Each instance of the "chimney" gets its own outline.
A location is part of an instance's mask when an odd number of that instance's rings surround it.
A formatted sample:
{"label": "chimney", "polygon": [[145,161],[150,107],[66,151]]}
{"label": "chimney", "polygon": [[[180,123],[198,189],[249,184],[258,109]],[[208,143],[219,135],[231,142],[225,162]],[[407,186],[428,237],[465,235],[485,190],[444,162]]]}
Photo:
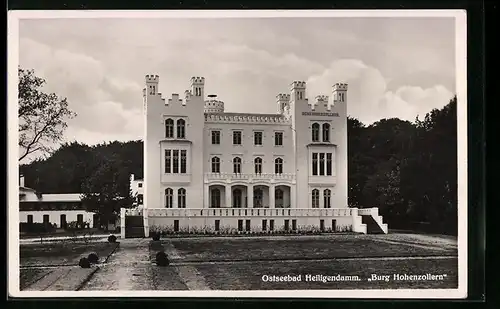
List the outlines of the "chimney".
{"label": "chimney", "polygon": [[24,175],[21,174],[19,180],[19,185],[20,187],[24,187],[25,186],[24,179]]}

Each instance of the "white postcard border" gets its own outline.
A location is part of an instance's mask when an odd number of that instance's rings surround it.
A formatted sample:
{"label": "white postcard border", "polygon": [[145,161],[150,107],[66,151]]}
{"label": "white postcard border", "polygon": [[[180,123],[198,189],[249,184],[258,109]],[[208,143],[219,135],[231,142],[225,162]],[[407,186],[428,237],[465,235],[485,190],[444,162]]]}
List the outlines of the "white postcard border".
{"label": "white postcard border", "polygon": [[[461,298],[467,297],[467,237],[468,189],[467,166],[467,32],[465,10],[250,10],[237,10],[139,11],[93,11],[89,10],[69,11],[8,11],[8,173],[8,231],[8,289],[10,297],[188,297],[289,298],[372,298],[376,299]],[[18,158],[18,107],[17,95],[19,52],[19,19],[75,18],[258,18],[268,18],[300,17],[304,18],[333,17],[426,17],[455,18],[456,23],[456,81],[457,109],[458,189],[458,289],[405,289],[383,290],[295,290],[203,291],[76,291],[72,292],[46,291],[20,291],[19,286],[19,192],[18,181],[19,177]]]}

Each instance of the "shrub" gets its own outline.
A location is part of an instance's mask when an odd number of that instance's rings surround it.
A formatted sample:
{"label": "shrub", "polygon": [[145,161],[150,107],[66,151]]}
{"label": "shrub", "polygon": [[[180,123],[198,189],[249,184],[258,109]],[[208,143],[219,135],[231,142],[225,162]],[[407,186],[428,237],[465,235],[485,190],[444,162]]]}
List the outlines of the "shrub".
{"label": "shrub", "polygon": [[167,266],[169,265],[169,261],[167,256],[165,252],[161,251],[156,254],[156,264],[159,266]]}
{"label": "shrub", "polygon": [[160,233],[156,232],[154,232],[153,234],[152,232],[152,237],[153,241],[159,241],[160,239]]}
{"label": "shrub", "polygon": [[88,258],[82,257],[84,258],[81,258],[79,262],[79,266],[82,268],[90,268],[90,260],[89,262]]}
{"label": "shrub", "polygon": [[88,260],[91,264],[95,264],[98,263],[99,259],[97,254],[95,253],[90,253],[88,256]]}
{"label": "shrub", "polygon": [[115,243],[117,239],[115,235],[110,235],[108,238],[108,242],[113,243]]}

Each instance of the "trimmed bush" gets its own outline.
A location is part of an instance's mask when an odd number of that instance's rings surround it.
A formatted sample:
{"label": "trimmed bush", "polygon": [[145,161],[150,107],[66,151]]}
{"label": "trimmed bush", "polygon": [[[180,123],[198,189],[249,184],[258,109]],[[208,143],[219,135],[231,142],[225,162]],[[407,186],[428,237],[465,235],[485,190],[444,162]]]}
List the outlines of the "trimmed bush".
{"label": "trimmed bush", "polygon": [[88,260],[91,264],[95,264],[98,263],[99,259],[97,254],[95,253],[90,253],[88,256]]}
{"label": "trimmed bush", "polygon": [[49,233],[54,231],[55,230],[54,226],[50,223],[32,223],[20,222],[20,232],[31,233],[35,234],[42,233]]}
{"label": "trimmed bush", "polygon": [[154,241],[159,241],[160,239],[160,233],[154,232],[152,235],[153,242]]}
{"label": "trimmed bush", "polygon": [[159,266],[167,266],[169,265],[169,261],[166,253],[162,251],[161,251],[156,254],[156,264]]}
{"label": "trimmed bush", "polygon": [[108,242],[113,243],[115,243],[117,239],[115,235],[110,235],[108,238]]}
{"label": "trimmed bush", "polygon": [[87,260],[89,259],[84,257],[82,258],[81,258],[79,262],[79,266],[82,268],[90,268],[90,264],[91,264],[89,260]]}

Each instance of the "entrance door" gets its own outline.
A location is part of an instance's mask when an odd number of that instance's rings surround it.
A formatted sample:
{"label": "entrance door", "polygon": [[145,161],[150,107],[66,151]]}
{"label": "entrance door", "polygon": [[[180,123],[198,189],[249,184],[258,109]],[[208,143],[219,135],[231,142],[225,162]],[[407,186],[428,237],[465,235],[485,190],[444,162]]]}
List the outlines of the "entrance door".
{"label": "entrance door", "polygon": [[242,191],[239,189],[235,189],[233,192],[233,207],[236,208],[241,208],[242,204]]}
{"label": "entrance door", "polygon": [[64,229],[65,229],[67,225],[66,216],[65,214],[61,214],[60,217],[60,227]]}

